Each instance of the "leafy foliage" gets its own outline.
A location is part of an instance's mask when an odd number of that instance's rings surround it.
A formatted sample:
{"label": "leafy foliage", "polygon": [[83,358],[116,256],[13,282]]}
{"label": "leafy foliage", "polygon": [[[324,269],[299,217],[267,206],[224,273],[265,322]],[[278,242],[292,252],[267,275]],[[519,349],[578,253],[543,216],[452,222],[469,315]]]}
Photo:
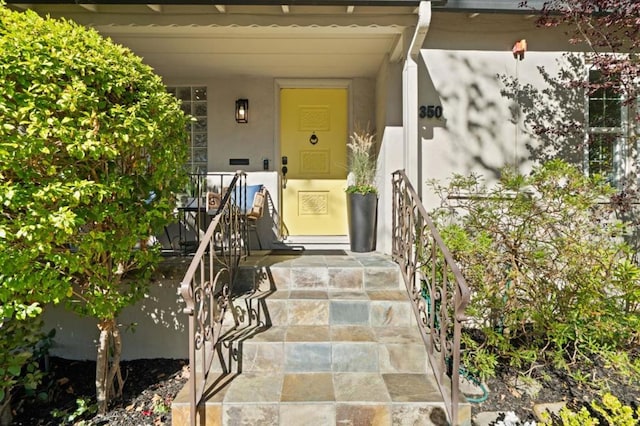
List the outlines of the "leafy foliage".
{"label": "leafy foliage", "polygon": [[484,377],[493,375],[496,362],[506,362],[520,369],[541,362],[552,362],[561,365],[578,358],[587,359],[595,354],[604,355],[634,347],[640,338],[640,268],[632,261],[633,253],[624,240],[625,224],[613,218],[609,204],[602,204],[613,191],[603,179],[586,177],[574,167],[557,160],[546,163],[527,176],[505,170],[499,183],[491,190],[476,176],[455,176],[447,187],[432,181],[432,185],[441,196],[443,204],[434,214],[446,244],[451,250],[473,292],[471,303],[467,311],[472,319],[469,323],[474,330],[464,337],[466,367]]}
{"label": "leafy foliage", "polygon": [[[602,88],[610,88],[619,93],[623,94],[628,105],[634,105],[640,94],[640,88],[637,83],[640,76],[640,27],[638,23],[640,16],[640,3],[635,0],[549,0],[544,2],[537,25],[541,27],[560,27],[565,29],[570,42],[588,53],[588,61],[603,74],[601,81],[594,84],[585,81],[584,77],[570,81],[575,85],[583,87],[591,93]],[[528,1],[521,1],[521,6],[529,7]]]}
{"label": "leafy foliage", "polygon": [[29,317],[23,319],[11,318],[4,318],[0,324],[2,335],[0,339],[0,424],[5,424],[11,418],[10,408],[11,396],[16,388],[22,388],[27,392],[35,390],[42,376],[38,364],[36,355],[41,337],[41,321],[38,315],[39,309],[31,310]]}
{"label": "leafy foliage", "polygon": [[133,303],[143,295],[148,277],[160,256],[144,242],[170,220],[174,203],[172,191],[185,185],[186,177],[180,166],[186,159],[187,152],[185,127],[188,121],[175,98],[168,94],[159,77],[130,51],[103,38],[96,32],[70,22],[42,18],[33,12],[16,13],[0,5],[0,117],[0,200],[0,318],[22,320],[33,315],[45,304],[68,300],[71,309],[102,321],[112,321],[124,307]]}
{"label": "leafy foliage", "polygon": [[551,416],[548,412],[544,414],[544,419],[541,425],[582,426],[611,425],[620,426],[636,426],[640,420],[640,407],[633,408],[627,405],[623,405],[615,396],[609,393],[605,393],[601,398],[601,402],[597,401],[592,401],[589,408],[583,407],[577,412],[565,407],[559,411],[558,416]]}
{"label": "leafy foliage", "polygon": [[76,399],[76,406],[72,412],[70,408],[62,409],[54,409],[52,413],[53,417],[61,420],[65,424],[73,424],[79,426],[86,424],[83,420],[77,421],[78,419],[95,414],[97,411],[97,404],[92,404],[89,398],[81,397]]}

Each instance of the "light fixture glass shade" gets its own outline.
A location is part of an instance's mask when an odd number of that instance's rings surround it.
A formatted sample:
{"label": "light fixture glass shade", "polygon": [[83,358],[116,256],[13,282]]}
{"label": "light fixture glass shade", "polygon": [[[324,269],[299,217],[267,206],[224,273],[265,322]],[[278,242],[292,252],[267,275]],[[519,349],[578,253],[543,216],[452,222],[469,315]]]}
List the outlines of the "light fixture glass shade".
{"label": "light fixture glass shade", "polygon": [[248,99],[237,99],[235,105],[235,118],[237,123],[248,123]]}

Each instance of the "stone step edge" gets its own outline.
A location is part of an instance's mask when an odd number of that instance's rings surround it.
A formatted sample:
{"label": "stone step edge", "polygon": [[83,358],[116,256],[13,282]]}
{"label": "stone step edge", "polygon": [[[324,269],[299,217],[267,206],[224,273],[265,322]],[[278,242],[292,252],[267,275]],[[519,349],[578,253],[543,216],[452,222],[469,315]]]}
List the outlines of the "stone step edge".
{"label": "stone step edge", "polygon": [[258,288],[267,289],[271,288],[288,289],[325,289],[329,288],[354,290],[369,289],[397,289],[402,287],[402,276],[398,266],[380,267],[346,267],[330,266],[271,267],[249,266],[239,266],[236,285],[247,289]]}
{"label": "stone step edge", "polygon": [[[437,390],[436,380],[430,369],[420,372],[376,372],[342,371],[301,372],[295,371],[281,372],[259,371],[244,373],[233,372],[223,374],[218,372],[210,375],[205,386],[205,392],[208,396],[206,402],[216,404],[242,404],[269,403],[273,404],[320,403],[336,404],[341,403],[376,403],[382,405],[416,403],[443,404],[444,400]],[[365,380],[370,384],[369,380],[375,376],[378,383],[366,392],[367,399],[361,398],[364,394],[360,391],[360,399],[344,399],[337,394],[323,395],[327,390],[319,390],[306,394],[289,394],[301,399],[280,400],[285,394],[284,387],[292,386],[289,391],[296,389],[303,390],[299,387],[307,381],[298,381],[304,377],[326,383],[328,378],[332,388],[337,388],[339,383],[352,385],[361,383]],[[255,400],[248,398],[236,399],[238,389],[230,389],[239,380],[239,390],[253,389],[248,384],[260,383],[264,385],[264,377],[278,385],[277,397],[273,399],[254,394],[259,399]],[[172,405],[188,405],[188,381],[172,401]],[[420,391],[421,395],[414,392],[416,386]],[[287,386],[287,378],[293,379]],[[348,392],[349,398],[354,397],[352,393]],[[234,396],[228,393],[234,391]],[[311,399],[304,399],[305,395]],[[404,399],[407,395],[411,399]]]}
{"label": "stone step edge", "polygon": [[303,300],[307,299],[320,300],[363,301],[376,301],[380,300],[399,301],[410,301],[406,288],[380,288],[358,289],[330,288],[316,288],[294,287],[295,288],[277,289],[255,289],[240,290],[232,295],[232,299],[270,299],[274,300],[291,299]]}
{"label": "stone step edge", "polygon": [[[240,339],[244,342],[254,341],[254,342],[277,343],[311,343],[334,342],[367,343],[411,345],[416,344],[424,345],[419,330],[416,325],[394,325],[382,326],[355,324],[305,325],[275,325],[265,326],[257,323],[254,327],[243,329],[242,328],[235,330],[233,325],[224,326],[221,334],[223,340]],[[326,329],[330,334],[333,328],[343,331],[361,332],[371,331],[374,337],[382,336],[382,340],[367,340],[363,337],[359,337],[351,340],[345,338],[341,339],[321,340],[317,339],[313,340],[281,340],[277,337],[270,340],[264,340],[259,337],[264,333],[269,333],[284,337],[288,330],[299,331],[306,331],[310,332],[320,328]],[[388,333],[379,333],[383,330],[388,331]],[[403,336],[395,340],[393,338],[398,336]],[[411,341],[411,333],[415,339]],[[389,337],[390,334],[395,337]]]}
{"label": "stone step edge", "polygon": [[[386,407],[389,411],[389,425],[394,424],[398,421],[407,420],[407,410],[417,410],[416,414],[420,413],[419,419],[420,423],[426,426],[441,426],[449,423],[446,418],[444,401],[383,401],[359,400],[337,400],[319,401],[315,400],[287,401],[229,401],[209,399],[199,406],[199,416],[204,414],[208,422],[213,419],[214,424],[220,424],[224,417],[223,412],[225,408],[237,409],[257,407],[277,407],[277,411],[281,413],[281,409],[286,409],[290,407],[328,407],[332,410],[344,409],[351,407],[355,409],[370,407]],[[171,406],[173,426],[178,426],[189,424],[185,422],[181,422],[179,418],[187,419],[190,408],[189,401],[174,401]],[[458,425],[471,426],[471,403],[463,402],[458,405],[459,418]],[[434,408],[437,412],[434,417]],[[186,390],[185,386],[180,392]],[[215,418],[211,418],[212,413]],[[429,411],[424,412],[425,408]]]}

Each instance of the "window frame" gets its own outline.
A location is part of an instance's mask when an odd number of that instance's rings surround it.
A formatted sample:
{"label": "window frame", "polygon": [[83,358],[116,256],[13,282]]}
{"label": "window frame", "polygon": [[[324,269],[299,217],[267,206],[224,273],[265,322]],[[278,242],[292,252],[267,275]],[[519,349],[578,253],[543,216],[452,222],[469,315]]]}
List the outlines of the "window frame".
{"label": "window frame", "polygon": [[[585,131],[583,161],[583,167],[587,176],[591,176],[598,172],[609,180],[612,186],[619,186],[623,179],[628,168],[627,164],[628,158],[627,151],[627,144],[629,125],[628,115],[629,113],[629,108],[626,104],[626,98],[622,92],[616,100],[620,103],[620,119],[619,126],[591,126],[591,102],[594,98],[593,95],[588,94],[588,88],[585,92]],[[613,136],[611,160],[611,171],[606,176],[602,171],[594,172],[591,169],[592,162],[590,156],[593,135],[606,136]],[[589,88],[592,82],[592,72],[598,69],[591,63],[586,64],[585,78]],[[607,102],[607,89],[601,89],[604,91],[601,99],[606,103]],[[606,112],[606,104],[602,110]]]}

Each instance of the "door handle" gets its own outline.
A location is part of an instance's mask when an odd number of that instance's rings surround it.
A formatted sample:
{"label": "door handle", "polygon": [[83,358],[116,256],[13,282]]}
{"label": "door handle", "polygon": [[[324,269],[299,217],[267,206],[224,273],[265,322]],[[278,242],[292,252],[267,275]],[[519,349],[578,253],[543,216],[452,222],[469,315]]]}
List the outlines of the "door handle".
{"label": "door handle", "polygon": [[286,177],[288,170],[287,163],[288,165],[288,157],[286,156],[282,156],[282,162],[281,160],[282,165],[281,172],[282,170],[283,185],[283,189],[286,189],[287,178]]}
{"label": "door handle", "polygon": [[283,189],[286,189],[287,178],[286,176],[288,171],[288,167],[286,166],[282,166],[282,170],[281,168],[282,173]]}

